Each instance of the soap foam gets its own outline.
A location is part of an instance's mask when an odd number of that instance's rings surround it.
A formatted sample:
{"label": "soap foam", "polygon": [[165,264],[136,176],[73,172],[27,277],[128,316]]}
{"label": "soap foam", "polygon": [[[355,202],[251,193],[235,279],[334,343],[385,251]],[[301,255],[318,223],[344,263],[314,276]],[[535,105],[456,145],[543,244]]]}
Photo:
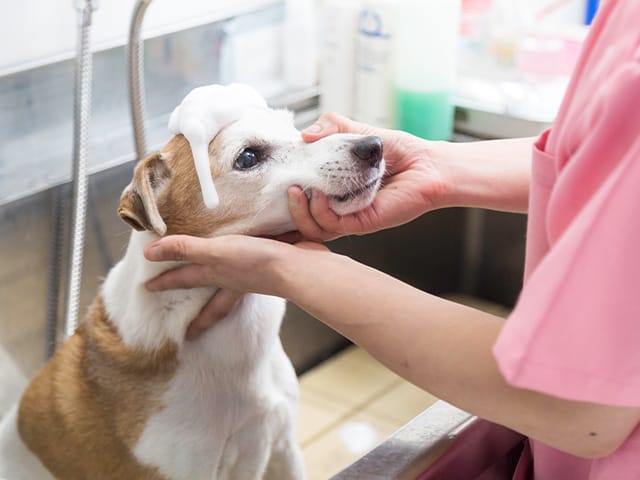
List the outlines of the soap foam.
{"label": "soap foam", "polygon": [[168,127],[171,134],[183,134],[189,143],[191,148],[204,202],[208,208],[214,208],[220,203],[211,175],[208,152],[208,145],[222,128],[237,120],[250,109],[267,109],[267,104],[263,97],[250,86],[242,84],[231,84],[226,86],[218,85],[211,85],[196,88],[190,92],[174,110],[171,114]]}

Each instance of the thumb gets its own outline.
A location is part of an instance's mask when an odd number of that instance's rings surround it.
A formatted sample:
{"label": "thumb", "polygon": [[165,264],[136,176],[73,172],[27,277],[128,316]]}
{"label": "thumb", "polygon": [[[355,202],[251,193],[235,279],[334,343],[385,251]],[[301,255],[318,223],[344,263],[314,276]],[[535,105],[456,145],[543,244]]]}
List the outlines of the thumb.
{"label": "thumb", "polygon": [[301,132],[303,140],[308,143],[314,142],[329,135],[340,133],[345,133],[369,135],[375,134],[375,128],[353,121],[348,118],[333,112],[329,112],[321,115],[316,122]]}
{"label": "thumb", "polygon": [[304,240],[306,241],[302,241],[295,244],[296,247],[306,250],[322,251],[326,252],[330,251],[330,249],[324,245],[324,244],[312,241],[308,241]]}

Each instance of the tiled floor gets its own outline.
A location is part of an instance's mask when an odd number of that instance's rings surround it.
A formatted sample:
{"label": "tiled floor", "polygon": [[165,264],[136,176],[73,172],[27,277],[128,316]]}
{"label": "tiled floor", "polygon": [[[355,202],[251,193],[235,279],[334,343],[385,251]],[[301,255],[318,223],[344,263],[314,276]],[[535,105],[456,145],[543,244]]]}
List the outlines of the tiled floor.
{"label": "tiled floor", "polygon": [[[433,404],[437,399],[391,372],[358,347],[352,346],[306,373],[300,377],[300,389],[301,393],[298,432],[299,441],[302,446],[309,480],[326,480],[362,456],[407,422]],[[460,294],[449,294],[446,298],[505,318],[510,310],[501,305]]]}
{"label": "tiled floor", "polygon": [[303,375],[300,379],[301,398],[298,431],[299,440],[303,450],[309,480],[326,480],[347,466],[377,445],[401,426],[435,402],[436,398],[410,384],[391,372],[358,347],[351,347]]}

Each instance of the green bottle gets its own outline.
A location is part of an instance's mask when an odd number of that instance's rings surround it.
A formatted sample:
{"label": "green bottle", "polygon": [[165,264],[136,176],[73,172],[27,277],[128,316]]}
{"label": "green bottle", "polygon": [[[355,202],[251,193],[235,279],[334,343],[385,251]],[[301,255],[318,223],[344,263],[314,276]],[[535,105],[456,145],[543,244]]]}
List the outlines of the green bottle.
{"label": "green bottle", "polygon": [[461,4],[459,0],[399,0],[397,20],[397,31],[395,45],[395,60],[394,91],[396,127],[420,137],[431,140],[449,140],[453,132],[454,116],[454,106],[452,100],[455,82],[457,47]]}
{"label": "green bottle", "polygon": [[451,92],[440,92],[412,91],[407,89],[395,88],[396,116],[397,128],[426,139],[435,140],[446,140],[450,139],[453,131],[454,109]]}

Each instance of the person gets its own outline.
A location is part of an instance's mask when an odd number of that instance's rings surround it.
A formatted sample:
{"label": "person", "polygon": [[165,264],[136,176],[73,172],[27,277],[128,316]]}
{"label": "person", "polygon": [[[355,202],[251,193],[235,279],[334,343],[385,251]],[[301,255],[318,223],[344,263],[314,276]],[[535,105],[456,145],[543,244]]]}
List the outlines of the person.
{"label": "person", "polygon": [[[191,264],[164,274],[148,283],[151,290],[217,285],[224,288],[193,323],[193,336],[222,315],[236,302],[240,291],[283,296],[358,344],[393,371],[431,393],[471,413],[522,433],[530,439],[518,466],[519,477],[543,480],[640,479],[640,214],[640,3],[635,0],[605,0],[601,5],[553,127],[538,139],[501,140],[460,144],[424,141],[401,132],[375,129],[333,114],[325,115],[302,135],[308,143],[336,132],[375,134],[383,137],[389,176],[371,206],[365,211],[340,218],[329,209],[326,197],[315,191],[310,200],[294,185],[289,192],[291,214],[305,240],[291,244],[270,239],[236,236],[203,239],[180,236],[163,238],[149,245],[144,254],[151,261],[184,260]],[[424,293],[385,274],[329,251],[320,242],[348,234],[362,234],[401,225],[431,210],[451,206],[469,206],[528,213],[525,283],[514,309],[506,320]]]}

